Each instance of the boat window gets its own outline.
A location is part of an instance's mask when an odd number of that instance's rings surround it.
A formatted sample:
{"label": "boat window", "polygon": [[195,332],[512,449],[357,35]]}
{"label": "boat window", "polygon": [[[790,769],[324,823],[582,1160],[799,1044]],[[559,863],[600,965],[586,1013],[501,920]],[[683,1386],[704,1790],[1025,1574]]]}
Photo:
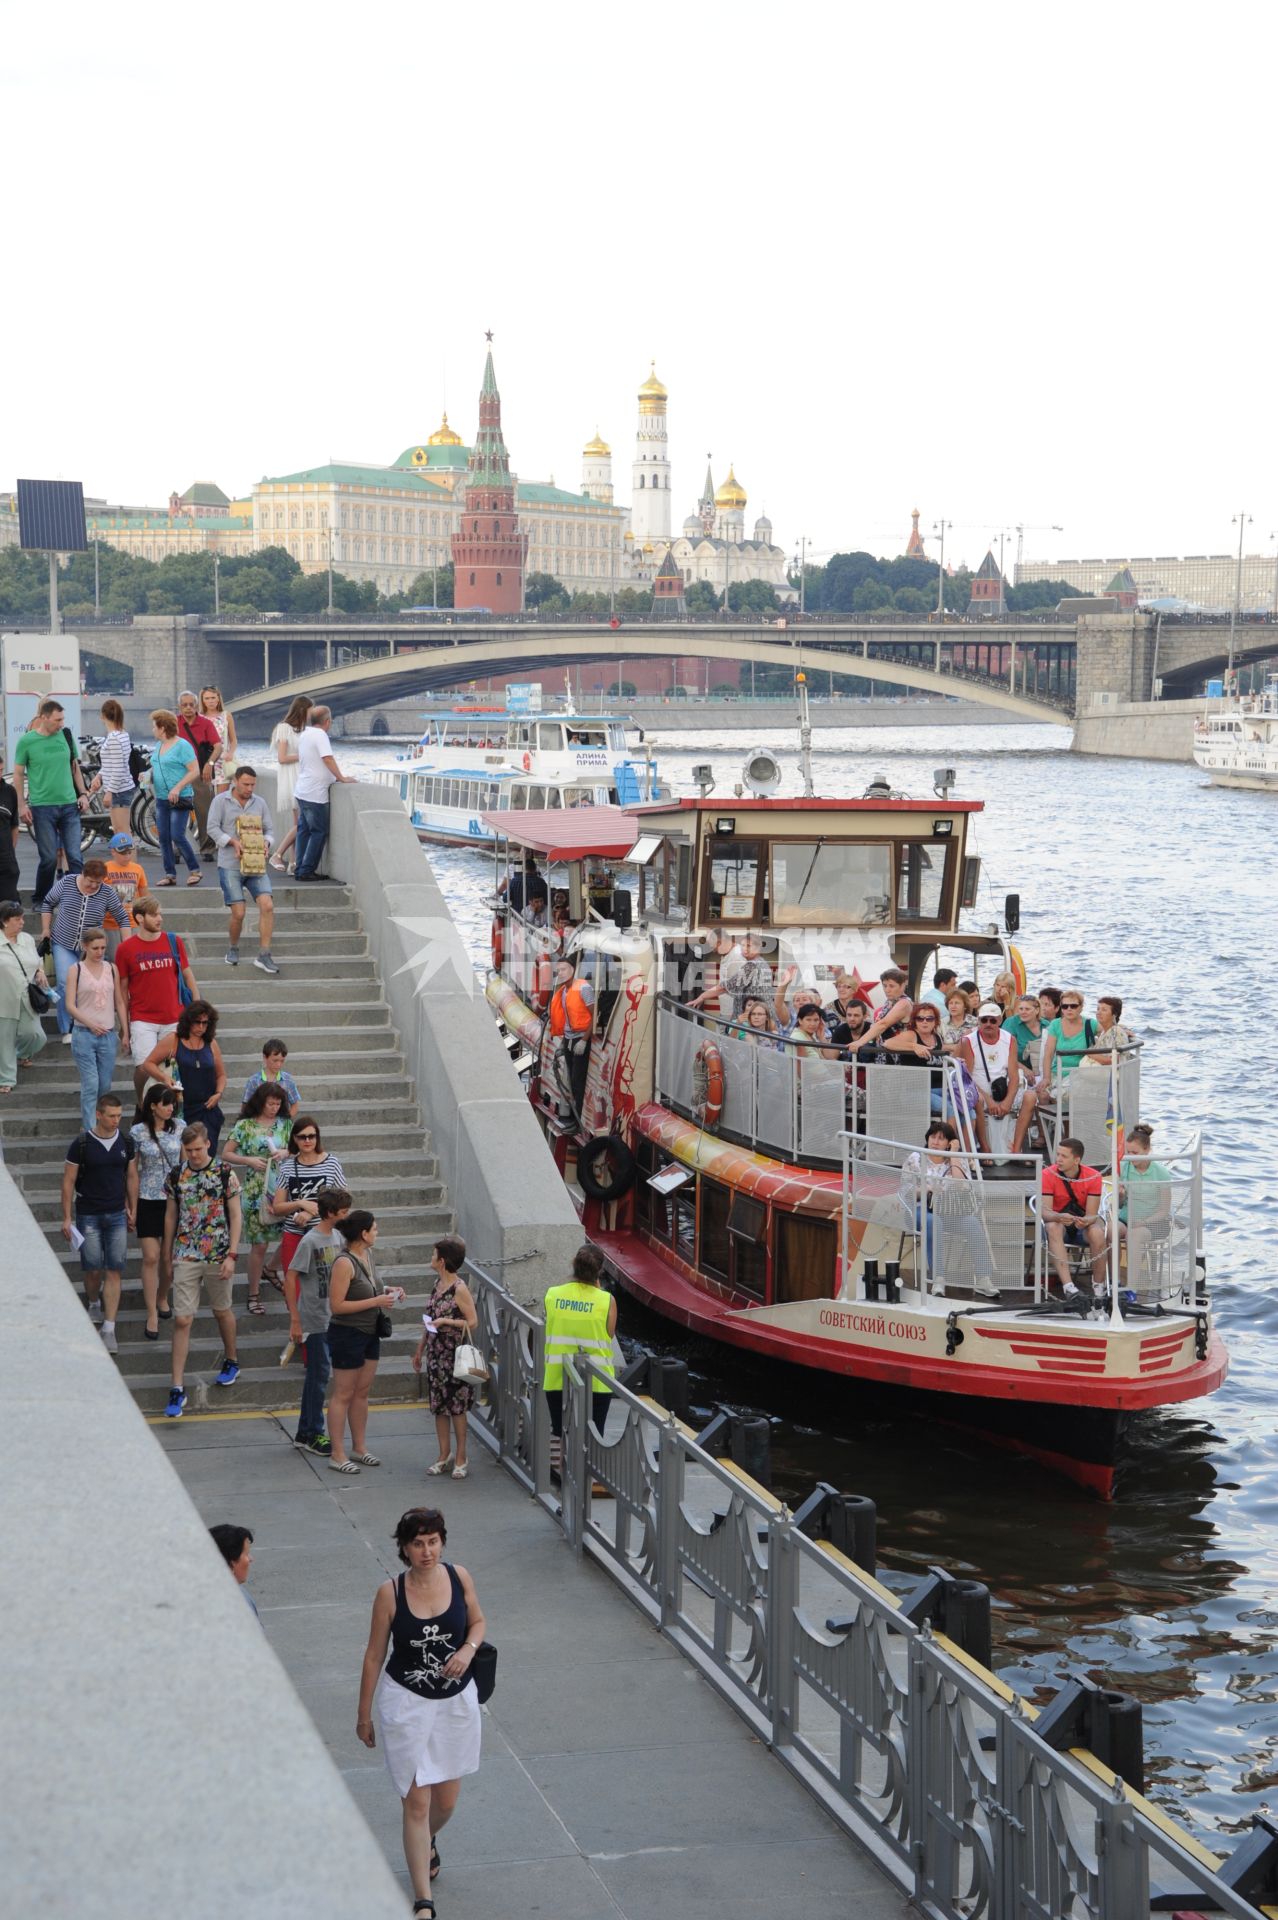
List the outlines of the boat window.
{"label": "boat window", "polygon": [[611,748],[618,751],[624,751],[626,744],[624,727],[619,724],[611,724],[608,729],[608,743]]}
{"label": "boat window", "polygon": [[423,803],[429,783],[424,776],[417,776],[414,781],[414,803],[419,806]]}
{"label": "boat window", "polygon": [[855,842],[789,841],[774,843],[771,852],[771,884],[772,918],[774,925],[884,925],[891,918],[892,856],[891,842]]}
{"label": "boat window", "polygon": [[510,742],[512,746],[527,748],[532,744],[533,736],[533,729],[528,723],[522,722],[512,727]]}
{"label": "boat window", "polygon": [[732,1196],[731,1189],[715,1181],[703,1178],[700,1182],[700,1268],[725,1282],[729,1277],[730,1245],[728,1233],[728,1218]]}
{"label": "boat window", "polygon": [[573,787],[564,790],[565,805],[572,807],[590,807],[594,805],[594,789],[590,787]]}
{"label": "boat window", "polygon": [[444,745],[463,746],[468,744],[468,729],[465,722],[455,721],[445,722],[442,732]]}
{"label": "boat window", "polygon": [[755,905],[761,861],[761,842],[724,838],[712,842],[709,864],[709,888],[708,917],[713,920],[751,922],[755,917]]}
{"label": "boat window", "polygon": [[767,1208],[759,1200],[738,1191],[733,1193],[727,1227],[731,1248],[730,1280],[734,1288],[762,1301],[765,1297],[767,1268]]}
{"label": "boat window", "polygon": [[539,810],[545,807],[545,787],[540,785],[531,785],[528,790],[528,807]]}
{"label": "boat window", "polygon": [[527,786],[520,784],[512,788],[510,804],[513,809],[527,809]]}
{"label": "boat window", "polygon": [[551,786],[546,789],[546,806],[551,809],[561,809],[562,799],[561,789],[556,786]]}
{"label": "boat window", "polygon": [[401,775],[398,782],[399,796],[402,800],[406,800],[408,796],[409,776],[405,775]]}
{"label": "boat window", "polygon": [[947,855],[953,842],[949,840],[901,843],[898,848],[897,921],[940,921],[944,914]]}
{"label": "boat window", "polygon": [[836,1229],[835,1222],[815,1219],[802,1215],[777,1212],[777,1264],[774,1303],[834,1297],[835,1285]]}
{"label": "boat window", "polygon": [[695,1265],[696,1235],[696,1210],[695,1181],[691,1181],[677,1188],[671,1196],[671,1210],[673,1230],[672,1244],[675,1255],[690,1266]]}
{"label": "boat window", "polygon": [[561,724],[549,722],[541,722],[538,728],[538,745],[543,750],[560,751],[563,746],[563,730]]}

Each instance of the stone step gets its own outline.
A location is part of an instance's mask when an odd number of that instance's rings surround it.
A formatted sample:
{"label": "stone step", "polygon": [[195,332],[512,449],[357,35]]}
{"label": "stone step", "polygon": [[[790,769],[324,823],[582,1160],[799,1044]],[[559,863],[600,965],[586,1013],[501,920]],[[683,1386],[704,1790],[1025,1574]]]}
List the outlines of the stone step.
{"label": "stone step", "polygon": [[[387,1164],[384,1156],[369,1155],[358,1165],[350,1154],[343,1157],[343,1168],[359,1190],[359,1204],[376,1212],[380,1219],[425,1206],[434,1207],[444,1204],[446,1192],[433,1157],[395,1167]],[[16,1177],[30,1210],[41,1220],[51,1218],[55,1226],[61,1219],[59,1166],[46,1164],[17,1171]]]}
{"label": "stone step", "polygon": [[[402,1056],[387,1044],[380,1048],[361,1051],[289,1053],[287,1067],[304,1094],[323,1080],[343,1083],[405,1078],[405,1064]],[[35,1072],[24,1075],[6,1101],[5,1111],[21,1109],[24,1097],[54,1089],[79,1088],[79,1077],[71,1048],[63,1046],[59,1037],[48,1045]],[[238,1094],[261,1063],[260,1049],[255,1052],[247,1048],[235,1051],[223,1044],[220,1029],[217,1037],[228,1071],[228,1101],[233,1088]],[[116,1075],[122,1094],[126,1067],[132,1069],[129,1061],[117,1055]],[[388,1030],[383,1030],[387,1043],[393,1037]]]}
{"label": "stone step", "polygon": [[[418,1121],[397,1125],[370,1125],[352,1122],[323,1122],[324,1145],[338,1154],[344,1164],[393,1166],[402,1160],[420,1166],[429,1156],[427,1137]],[[17,1178],[22,1170],[37,1166],[62,1165],[65,1147],[75,1130],[64,1127],[51,1134],[34,1132],[31,1122],[11,1122],[24,1128],[20,1136],[6,1131],[3,1140],[3,1156]]]}
{"label": "stone step", "polygon": [[[419,1224],[403,1234],[392,1232],[378,1235],[376,1257],[379,1272],[388,1273],[391,1268],[410,1266],[423,1270],[428,1266],[435,1239],[451,1231],[452,1211],[446,1204],[419,1209]],[[62,1237],[60,1227],[44,1222],[43,1226],[46,1237],[69,1278],[80,1275],[80,1253],[72,1252]],[[130,1239],[127,1272],[133,1272],[140,1265],[140,1254],[136,1241]]]}
{"label": "stone step", "polygon": [[[237,1358],[242,1368],[275,1366],[286,1379],[300,1381],[303,1363],[299,1350],[286,1368],[279,1368],[280,1357],[288,1338],[288,1313],[279,1295],[271,1295],[276,1305],[260,1317],[248,1314],[246,1300],[237,1287],[234,1305],[237,1327]],[[160,1321],[160,1338],[154,1342],[144,1339],[145,1313],[140,1307],[118,1315],[116,1326],[118,1367],[132,1385],[136,1380],[145,1383],[170,1374],[172,1321]],[[421,1331],[421,1316],[431,1295],[425,1289],[390,1314],[397,1331],[383,1343],[383,1354],[399,1358],[410,1355]],[[212,1313],[201,1312],[191,1330],[189,1371],[211,1377],[217,1370],[224,1349]]]}
{"label": "stone step", "polygon": [[242,946],[240,964],[231,967],[224,959],[225,947],[220,941],[216,949],[192,949],[193,969],[203,995],[220,1007],[228,996],[237,989],[251,990],[265,980],[276,986],[286,977],[310,990],[312,983],[334,982],[343,984],[375,983],[375,965],[370,955],[320,956],[296,953],[278,955],[279,976],[264,975],[253,963],[258,950],[255,942]]}
{"label": "stone step", "polygon": [[[248,1046],[259,1056],[263,1038],[282,1032],[289,1045],[291,1060],[293,1048],[360,1045],[358,1037],[352,1041],[337,1038],[351,1030],[358,1036],[371,1029],[384,1029],[390,1026],[389,1010],[383,1000],[369,1000],[345,1008],[339,1003],[316,1005],[309,1000],[289,1005],[263,998],[253,1002],[219,1003],[219,1043],[225,1047],[232,1039]],[[273,983],[252,968],[249,973],[265,995]],[[311,1032],[315,1027],[325,1030],[317,1034]]]}
{"label": "stone step", "polygon": [[[408,1084],[401,1067],[380,1072],[373,1066],[361,1072],[307,1075],[301,1089],[307,1106],[319,1110],[325,1117],[329,1108],[353,1102],[375,1102],[378,1107],[394,1105],[408,1097]],[[79,1080],[70,1073],[25,1075],[6,1101],[5,1124],[35,1115],[68,1119],[79,1113]],[[228,1131],[238,1114],[242,1089],[229,1079],[224,1105]],[[131,1075],[118,1060],[112,1084],[122,1099],[132,1108]],[[70,1049],[57,1048],[72,1065]]]}
{"label": "stone step", "polygon": [[[317,962],[303,973],[295,968],[290,985],[286,985],[283,967],[278,977],[268,977],[251,965],[233,969],[223,966],[221,972],[198,983],[217,1008],[254,1006],[270,1013],[276,1022],[289,1010],[290,996],[302,991],[315,1012],[333,1006],[343,1015],[362,1013],[370,1004],[381,1003],[381,984],[373,976],[371,961],[359,975],[325,976],[322,963]],[[267,996],[274,990],[274,1005]]]}
{"label": "stone step", "polygon": [[[53,1139],[59,1151],[80,1128],[79,1100],[70,1088],[50,1088],[42,1101],[34,1102],[26,1109],[14,1105],[6,1108],[4,1148],[28,1138]],[[369,1088],[355,1082],[326,1100],[314,1092],[308,1092],[308,1104],[321,1110],[321,1126],[326,1143],[333,1129],[344,1124],[344,1108],[363,1109],[369,1104]],[[379,1119],[402,1119],[406,1125],[418,1125],[418,1108],[405,1079],[392,1077],[376,1082],[376,1109]],[[118,1088],[122,1099],[131,1100],[131,1093],[121,1080]]]}
{"label": "stone step", "polygon": [[[272,1410],[296,1417],[301,1395],[301,1370],[296,1364],[283,1370],[276,1363],[246,1368],[232,1387],[223,1389],[214,1382],[218,1353],[207,1373],[188,1368],[185,1382],[188,1394],[186,1413]],[[411,1347],[406,1344],[403,1356],[383,1353],[373,1385],[373,1405],[420,1402],[423,1410],[423,1443],[430,1425],[423,1378],[410,1367]],[[147,1416],[161,1415],[168,1400],[169,1380],[167,1373],[145,1382],[128,1381],[140,1410]],[[375,1419],[368,1437],[376,1450],[376,1424]],[[375,1474],[378,1469],[361,1469],[364,1474]]]}
{"label": "stone step", "polygon": [[[404,1233],[433,1229],[439,1209],[445,1204],[446,1196],[442,1183],[437,1180],[421,1181],[405,1173],[375,1183],[361,1179],[358,1183],[358,1205],[375,1212],[382,1230]],[[24,1184],[22,1190],[32,1213],[44,1228],[46,1236],[62,1248],[60,1191],[47,1187],[32,1189]]]}

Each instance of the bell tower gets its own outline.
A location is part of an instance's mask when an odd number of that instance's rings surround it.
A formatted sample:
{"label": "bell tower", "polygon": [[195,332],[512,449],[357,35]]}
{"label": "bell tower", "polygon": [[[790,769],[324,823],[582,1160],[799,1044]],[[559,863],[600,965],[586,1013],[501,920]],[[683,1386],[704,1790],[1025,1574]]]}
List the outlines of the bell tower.
{"label": "bell tower", "polygon": [[671,535],[671,481],[667,429],[667,390],[656,376],[654,363],[649,377],[640,388],[638,396],[639,411],[632,479],[631,526],[636,544],[669,542]]}

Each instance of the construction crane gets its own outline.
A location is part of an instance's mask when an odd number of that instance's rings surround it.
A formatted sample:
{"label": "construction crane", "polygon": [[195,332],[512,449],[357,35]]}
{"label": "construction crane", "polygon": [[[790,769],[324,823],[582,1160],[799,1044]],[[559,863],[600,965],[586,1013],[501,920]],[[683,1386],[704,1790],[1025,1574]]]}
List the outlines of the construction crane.
{"label": "construction crane", "polygon": [[1018,583],[1023,554],[1023,538],[1025,531],[1064,531],[1063,527],[1059,525],[1028,525],[1024,523],[1017,523],[1015,529],[1017,537],[1016,565]]}

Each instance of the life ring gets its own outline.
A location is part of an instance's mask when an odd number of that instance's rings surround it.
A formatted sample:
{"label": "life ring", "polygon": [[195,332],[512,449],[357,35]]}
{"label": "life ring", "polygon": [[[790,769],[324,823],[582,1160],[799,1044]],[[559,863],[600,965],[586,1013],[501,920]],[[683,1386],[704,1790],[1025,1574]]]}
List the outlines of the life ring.
{"label": "life ring", "polygon": [[504,952],[504,931],[501,919],[495,916],[492,923],[490,939],[492,969],[496,974],[502,971]]}
{"label": "life ring", "polygon": [[535,964],[532,997],[532,1007],[539,1013],[544,1012],[549,1003],[553,982],[553,968],[551,958],[545,954],[539,954]]}
{"label": "life ring", "polygon": [[602,1134],[593,1137],[580,1148],[577,1155],[577,1180],[588,1199],[599,1201],[617,1200],[629,1192],[636,1179],[636,1161],[630,1149],[618,1134]]}
{"label": "life ring", "polygon": [[1024,961],[1019,949],[1014,945],[1009,944],[1007,952],[1018,995],[1025,995],[1027,988],[1027,972]]}
{"label": "life ring", "polygon": [[527,772],[531,770],[531,753],[525,752],[522,757],[522,766],[524,771]]}
{"label": "life ring", "polygon": [[713,1130],[721,1119],[724,1101],[724,1071],[721,1053],[716,1043],[708,1039],[701,1043],[694,1058],[692,1074],[692,1108],[699,1125],[708,1130]]}

